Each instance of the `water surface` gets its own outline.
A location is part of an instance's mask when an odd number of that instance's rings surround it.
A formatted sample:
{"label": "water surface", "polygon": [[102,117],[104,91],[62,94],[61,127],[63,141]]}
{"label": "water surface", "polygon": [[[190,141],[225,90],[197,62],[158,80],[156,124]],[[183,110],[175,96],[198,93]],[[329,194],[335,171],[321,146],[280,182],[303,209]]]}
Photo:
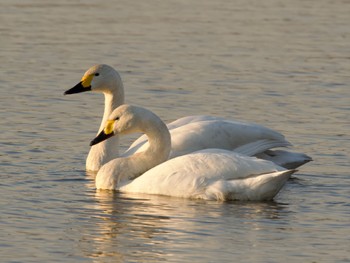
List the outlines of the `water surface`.
{"label": "water surface", "polygon": [[[0,253],[3,262],[158,262],[350,262],[349,154],[350,92],[349,85],[350,59],[350,4],[346,1],[283,1],[279,0],[257,1],[117,1],[82,1],[0,0],[0,57],[2,64],[0,75],[0,158]],[[118,69],[125,83],[127,102],[150,108],[167,122],[186,115],[207,114],[259,123],[282,132],[294,144],[294,149],[311,155],[315,161],[302,167],[273,201],[260,203],[242,202],[217,203],[153,196],[121,194],[95,191],[93,179],[84,170],[89,141],[93,138],[99,125],[103,107],[103,95],[87,93],[63,97],[63,92],[77,83],[87,68],[97,63],[107,63]],[[132,138],[124,138],[122,149],[127,147]]]}

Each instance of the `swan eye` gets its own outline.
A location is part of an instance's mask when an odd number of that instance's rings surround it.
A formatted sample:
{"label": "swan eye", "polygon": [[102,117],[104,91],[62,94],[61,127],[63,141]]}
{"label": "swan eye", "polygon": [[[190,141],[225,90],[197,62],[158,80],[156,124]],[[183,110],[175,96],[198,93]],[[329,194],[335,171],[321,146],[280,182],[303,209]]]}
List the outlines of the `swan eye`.
{"label": "swan eye", "polygon": [[121,117],[116,117],[115,120],[119,120],[120,118]]}
{"label": "swan eye", "polygon": [[101,75],[98,73],[93,74],[96,76],[97,76]]}

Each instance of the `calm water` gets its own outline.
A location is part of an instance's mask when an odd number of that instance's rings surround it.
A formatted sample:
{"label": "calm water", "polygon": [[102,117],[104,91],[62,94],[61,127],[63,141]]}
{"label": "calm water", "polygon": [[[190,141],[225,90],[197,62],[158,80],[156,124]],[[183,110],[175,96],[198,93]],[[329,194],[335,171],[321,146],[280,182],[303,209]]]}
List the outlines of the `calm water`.
{"label": "calm water", "polygon": [[[193,1],[128,1],[88,1],[0,0],[0,99],[0,171],[0,253],[2,262],[264,262],[350,262],[350,183],[349,164],[350,92],[349,83],[350,61],[350,1],[286,1],[278,0],[256,1]],[[127,102],[150,108],[167,121],[189,114],[211,114],[259,123],[280,131],[295,145],[295,149],[311,155],[315,160],[303,167],[271,203],[225,203],[194,201],[162,197],[96,192],[93,180],[84,170],[89,141],[95,136],[102,113],[103,97],[99,94],[84,94],[63,97],[63,92],[77,83],[86,69],[97,63],[109,64],[119,69],[125,83]],[[123,140],[124,150],[132,138]]]}

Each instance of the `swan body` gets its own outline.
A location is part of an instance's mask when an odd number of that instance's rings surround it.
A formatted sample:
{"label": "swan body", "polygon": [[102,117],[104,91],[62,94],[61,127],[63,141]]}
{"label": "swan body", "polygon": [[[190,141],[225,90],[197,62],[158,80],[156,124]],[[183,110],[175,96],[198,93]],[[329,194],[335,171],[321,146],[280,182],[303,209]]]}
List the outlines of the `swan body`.
{"label": "swan body", "polygon": [[[259,125],[228,120],[221,118],[209,116],[188,116],[179,119],[167,125],[171,135],[171,139],[172,149],[169,157],[171,158],[199,150],[209,148],[219,148],[231,150],[251,156],[259,154],[260,158],[270,160],[278,164],[293,169],[311,160],[306,154],[292,153],[285,151],[279,151],[275,152],[271,150],[273,148],[290,146],[291,144],[280,133]],[[102,130],[106,123],[107,118],[112,112],[116,108],[124,103],[124,87],[120,76],[116,70],[109,66],[104,64],[94,66],[86,71],[80,82],[75,86],[64,93],[71,94],[89,91],[93,91],[103,93],[105,97],[105,104],[104,113],[98,133]],[[119,141],[118,134],[110,139],[92,147],[91,148],[86,161],[86,169],[90,171],[97,172],[101,166],[119,155],[118,151]],[[143,136],[134,142],[131,146],[122,156],[128,156],[137,152],[141,152],[148,147],[147,137]],[[265,153],[268,149],[269,153]]]}
{"label": "swan body", "polygon": [[117,134],[125,134],[135,132],[145,132],[149,141],[147,149],[127,157],[121,157],[110,161],[101,167],[96,176],[96,189],[118,190],[124,192],[164,195],[177,197],[212,200],[270,200],[279,192],[294,170],[287,170],[269,161],[241,155],[237,153],[221,149],[206,149],[167,160],[171,149],[171,137],[166,125],[152,112],[140,107],[123,105],[113,111],[105,128],[91,143],[95,144]]}
{"label": "swan body", "polygon": [[171,159],[155,167],[133,180],[129,180],[122,182],[120,186],[114,188],[120,191],[125,192],[164,195],[185,198],[227,201],[225,200],[258,201],[269,200],[273,199],[290,177],[294,170],[282,170],[271,162],[251,157],[244,156],[230,151],[219,149],[214,149],[210,151],[206,149],[197,152]]}
{"label": "swan body", "polygon": [[[172,158],[186,154],[203,149],[214,148],[224,149],[239,152],[251,156],[272,148],[290,146],[290,143],[279,133],[259,125],[246,123],[242,122],[222,120],[213,119],[213,120],[191,122],[170,130],[172,142],[172,148],[170,158]],[[129,155],[139,151],[143,151],[147,148],[149,144],[145,135],[143,135],[131,145],[124,155]]]}

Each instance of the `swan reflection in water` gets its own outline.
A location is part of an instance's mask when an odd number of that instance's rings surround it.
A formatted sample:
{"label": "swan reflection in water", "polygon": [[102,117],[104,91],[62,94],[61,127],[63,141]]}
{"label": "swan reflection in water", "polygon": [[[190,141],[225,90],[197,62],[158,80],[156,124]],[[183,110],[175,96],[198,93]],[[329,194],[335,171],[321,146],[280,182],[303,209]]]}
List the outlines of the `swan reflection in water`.
{"label": "swan reflection in water", "polygon": [[[81,227],[82,238],[79,242],[79,246],[89,257],[100,260],[131,261],[150,261],[157,262],[168,259],[179,262],[192,257],[196,260],[215,260],[220,253],[233,246],[236,250],[259,243],[259,232],[264,232],[268,229],[280,228],[276,231],[284,232],[284,225],[288,224],[287,218],[286,205],[274,201],[264,202],[223,202],[199,200],[192,200],[162,196],[142,194],[121,193],[113,191],[97,190],[90,192],[95,201],[89,204],[95,224],[89,224],[89,228]],[[235,236],[245,236],[245,240],[236,239]]]}

